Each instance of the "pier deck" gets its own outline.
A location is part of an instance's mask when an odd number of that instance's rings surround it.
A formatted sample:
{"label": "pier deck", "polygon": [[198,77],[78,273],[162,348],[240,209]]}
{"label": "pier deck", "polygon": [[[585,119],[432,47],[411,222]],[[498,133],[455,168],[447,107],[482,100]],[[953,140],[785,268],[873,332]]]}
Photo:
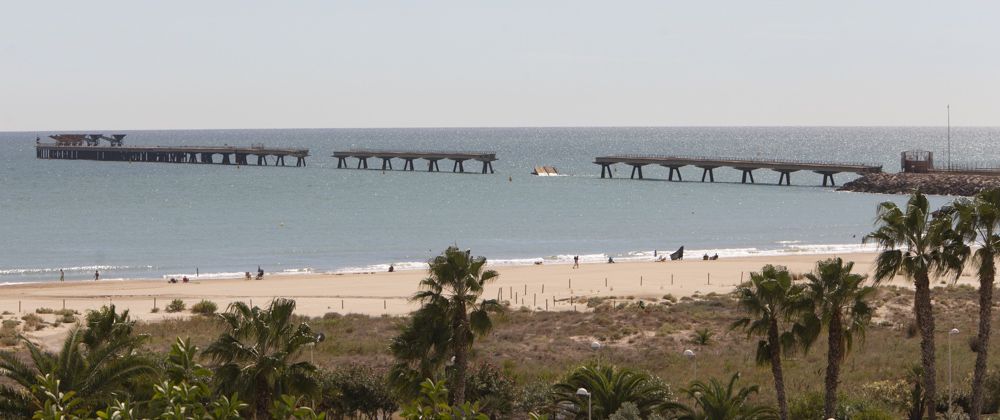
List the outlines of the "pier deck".
{"label": "pier deck", "polygon": [[[257,145],[249,147],[227,146],[93,146],[53,144],[38,142],[36,146],[36,158],[41,159],[58,159],[139,162],[222,164],[249,165],[248,155],[256,157],[256,164],[260,166],[269,166],[268,158],[273,158],[273,166],[285,166],[285,157],[292,157],[296,159],[296,167],[306,166],[305,158],[309,155],[309,149],[270,148]],[[215,154],[221,156],[217,161]]]}
{"label": "pier deck", "polygon": [[714,168],[727,167],[742,171],[742,183],[754,183],[753,170],[769,169],[780,173],[778,185],[790,185],[790,174],[799,171],[811,171],[823,175],[823,186],[835,186],[833,175],[839,173],[854,173],[861,174],[882,172],[882,166],[859,163],[783,160],[680,156],[640,155],[612,155],[596,157],[594,163],[602,166],[601,178],[613,178],[611,165],[622,163],[632,166],[631,178],[643,178],[642,168],[647,165],[659,165],[670,169],[668,179],[672,180],[682,181],[680,168],[687,166],[694,166],[703,170],[701,181],[714,182]]}
{"label": "pier deck", "polygon": [[419,159],[426,160],[428,164],[427,172],[441,172],[437,161],[444,160],[452,160],[454,164],[451,172],[464,173],[464,162],[469,160],[482,162],[481,174],[494,173],[492,162],[498,160],[495,152],[447,151],[409,151],[366,149],[355,149],[344,151],[335,151],[333,157],[338,159],[337,168],[349,168],[348,159],[353,158],[358,160],[356,169],[370,169],[368,165],[368,159],[382,159],[381,170],[392,170],[392,159],[400,159],[404,161],[403,171],[415,171],[414,161]]}

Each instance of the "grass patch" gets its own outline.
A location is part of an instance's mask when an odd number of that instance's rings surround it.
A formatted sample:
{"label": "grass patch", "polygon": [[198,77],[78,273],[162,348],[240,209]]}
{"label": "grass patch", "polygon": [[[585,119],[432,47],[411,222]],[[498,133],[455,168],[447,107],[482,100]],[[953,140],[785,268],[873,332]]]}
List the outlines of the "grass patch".
{"label": "grass patch", "polygon": [[167,306],[165,310],[169,313],[175,313],[184,311],[186,309],[186,305],[183,300],[179,299],[173,299]]}
{"label": "grass patch", "polygon": [[191,306],[191,312],[195,314],[206,316],[210,316],[215,314],[218,309],[217,304],[211,301],[207,300],[203,300]]}

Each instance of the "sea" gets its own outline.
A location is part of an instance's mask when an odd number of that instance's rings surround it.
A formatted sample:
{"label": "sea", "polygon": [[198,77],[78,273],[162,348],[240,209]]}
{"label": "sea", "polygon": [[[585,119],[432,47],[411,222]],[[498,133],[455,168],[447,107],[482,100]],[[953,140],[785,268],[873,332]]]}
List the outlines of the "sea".
{"label": "sea", "polygon": [[[630,167],[618,164],[613,179],[601,179],[595,156],[621,153],[879,163],[889,172],[898,172],[901,151],[916,149],[930,150],[941,163],[949,152],[945,127],[584,127],[562,128],[261,129],[137,131],[89,128],[85,133],[124,133],[128,145],[263,145],[311,149],[306,168],[50,160],[35,159],[35,140],[58,132],[0,132],[0,284],[58,281],[60,268],[68,280],[92,279],[96,269],[103,279],[160,279],[184,276],[205,279],[241,276],[245,271],[287,274],[382,271],[392,264],[397,269],[425,269],[427,260],[453,245],[487,257],[493,265],[569,263],[576,254],[585,262],[652,259],[653,253],[670,253],[684,245],[687,258],[716,253],[721,257],[858,252],[868,249],[860,239],[872,229],[877,204],[883,201],[904,202],[906,196],[840,192],[822,185],[821,174],[793,172],[790,186],[777,186],[778,172],[756,170],[754,186],[739,183],[741,172],[723,167],[715,171],[716,183],[700,183],[701,171],[693,166],[682,169],[683,182],[667,182],[668,168],[647,166],[644,180],[629,179]],[[451,163],[443,160],[440,173],[426,173],[426,164],[418,160],[417,171],[381,170],[337,169],[333,151],[355,148],[422,150],[495,151],[494,174],[482,175],[478,164],[468,162],[465,174],[450,173]],[[995,162],[1000,154],[1000,128],[952,127],[950,151],[952,162]],[[534,166],[555,166],[564,177],[531,176]],[[953,198],[932,197],[936,207]],[[838,185],[856,176],[839,174]]]}

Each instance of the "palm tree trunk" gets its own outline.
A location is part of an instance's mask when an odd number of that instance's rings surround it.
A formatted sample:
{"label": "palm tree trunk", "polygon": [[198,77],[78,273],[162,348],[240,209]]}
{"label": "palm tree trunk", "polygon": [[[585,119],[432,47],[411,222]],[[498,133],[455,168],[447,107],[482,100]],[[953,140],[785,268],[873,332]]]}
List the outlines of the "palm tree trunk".
{"label": "palm tree trunk", "polygon": [[983,402],[983,382],[985,377],[990,336],[993,293],[995,272],[994,257],[993,253],[985,253],[980,271],[979,308],[979,317],[978,344],[972,388],[972,395],[970,409],[970,420],[980,420]]}
{"label": "palm tree trunk", "polygon": [[782,420],[788,420],[788,410],[784,384],[783,379],[783,372],[781,362],[781,345],[779,337],[777,320],[772,318],[768,333],[768,344],[770,349],[771,367],[774,380],[776,395],[778,401],[780,418]]}
{"label": "palm tree trunk", "polygon": [[840,311],[838,310],[832,314],[829,324],[828,337],[828,362],[825,381],[826,392],[824,406],[824,418],[834,418],[837,404],[837,389],[839,381],[840,365],[844,357],[843,334],[843,328]]}
{"label": "palm tree trunk", "polygon": [[936,404],[937,400],[936,385],[935,340],[934,334],[935,330],[932,310],[931,295],[929,284],[929,277],[927,273],[919,273],[915,278],[915,312],[919,329],[921,334],[921,359],[923,370],[924,391],[925,395],[924,403],[927,419],[932,420],[936,419]]}
{"label": "palm tree trunk", "polygon": [[454,354],[454,373],[452,386],[453,404],[460,405],[465,402],[465,396],[466,374],[469,344],[468,323],[465,307],[463,303],[458,309],[454,323],[454,346],[453,350]]}

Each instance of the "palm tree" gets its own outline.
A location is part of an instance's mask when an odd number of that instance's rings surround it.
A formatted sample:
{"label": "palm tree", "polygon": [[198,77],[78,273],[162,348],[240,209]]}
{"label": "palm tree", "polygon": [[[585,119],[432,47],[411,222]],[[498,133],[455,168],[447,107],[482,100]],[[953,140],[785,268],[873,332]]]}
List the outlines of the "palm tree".
{"label": "palm tree", "polygon": [[227,330],[203,351],[215,364],[216,393],[223,395],[237,394],[253,402],[254,415],[258,418],[266,418],[273,401],[282,394],[312,395],[319,385],[313,374],[316,366],[304,361],[296,361],[307,345],[317,343],[317,336],[307,324],[295,322],[293,315],[296,304],[294,300],[278,298],[272,301],[266,309],[251,307],[242,302],[234,302],[220,316]]}
{"label": "palm tree", "polygon": [[882,250],[876,259],[874,281],[875,285],[898,274],[902,274],[913,281],[915,287],[914,310],[921,337],[921,361],[924,376],[925,410],[930,420],[935,419],[936,395],[936,375],[934,329],[930,284],[930,275],[942,275],[948,272],[959,273],[963,265],[967,248],[952,228],[951,216],[943,212],[930,212],[927,198],[919,192],[913,192],[903,210],[892,202],[882,202],[878,208],[875,231],[864,237],[864,243],[873,242]]}
{"label": "palm tree", "polygon": [[970,419],[976,420],[980,418],[983,406],[983,383],[985,376],[990,337],[994,283],[996,271],[995,261],[1000,250],[1000,200],[1000,189],[991,189],[979,193],[971,200],[959,200],[954,203],[955,213],[957,217],[956,229],[968,243],[977,243],[980,247],[975,251],[972,261],[979,278],[979,326],[975,350],[977,354],[972,385],[972,392],[970,406]]}
{"label": "palm tree", "polygon": [[733,323],[732,328],[740,328],[747,332],[748,337],[759,336],[756,359],[759,364],[767,364],[771,366],[781,420],[787,420],[788,416],[787,400],[785,391],[781,355],[783,350],[790,351],[801,339],[797,336],[805,333],[805,328],[795,323],[791,328],[785,328],[783,323],[790,321],[793,317],[804,312],[805,306],[802,297],[803,286],[793,284],[790,274],[784,266],[765,265],[761,271],[752,273],[749,281],[738,286],[735,292],[738,307],[750,315]]}
{"label": "palm tree", "polygon": [[690,386],[680,391],[695,401],[695,406],[691,407],[677,402],[671,402],[663,405],[664,409],[675,412],[677,420],[771,420],[779,417],[773,408],[749,404],[748,399],[759,390],[757,385],[736,389],[736,383],[740,377],[740,373],[735,373],[725,385],[713,378],[707,383],[699,381],[692,382]]}
{"label": "palm tree", "polygon": [[[453,404],[460,405],[465,402],[465,391],[469,354],[475,337],[487,334],[493,328],[491,314],[502,312],[504,308],[495,300],[479,300],[485,284],[497,278],[498,272],[485,269],[486,257],[471,257],[471,251],[462,251],[455,247],[449,247],[443,253],[430,261],[429,276],[420,283],[422,290],[413,296],[413,300],[421,302],[422,306],[414,315],[412,322],[394,342],[393,349],[403,363],[415,362],[420,364],[420,372],[410,371],[408,379],[427,378],[450,357],[453,361],[451,382]],[[392,374],[397,377],[406,377],[405,370],[397,367]]]}
{"label": "palm tree", "polygon": [[569,417],[587,418],[588,398],[577,395],[578,389],[583,388],[590,392],[589,402],[592,406],[592,416],[596,419],[604,419],[619,410],[623,404],[629,402],[634,404],[644,418],[655,412],[665,402],[667,396],[665,386],[655,378],[646,373],[625,368],[617,368],[607,364],[582,366],[574,370],[562,381],[554,385],[552,389],[553,400],[556,405],[565,408]]}
{"label": "palm tree", "polygon": [[36,394],[35,390],[43,388],[41,381],[46,380],[58,384],[58,390],[62,392],[73,391],[82,398],[81,403],[82,407],[90,410],[104,406],[112,401],[115,394],[129,390],[136,381],[156,373],[155,362],[135,351],[149,336],[132,334],[133,321],[129,319],[128,310],[118,314],[112,305],[89,313],[85,326],[72,327],[58,353],[47,352],[21,335],[20,340],[26,348],[31,363],[10,352],[0,352],[0,375],[8,379],[10,384],[0,386],[0,417],[29,417],[36,411],[43,408],[45,396]]}
{"label": "palm tree", "polygon": [[867,276],[852,273],[854,262],[844,263],[841,258],[832,258],[817,263],[815,271],[804,276],[808,279],[806,294],[815,311],[806,315],[811,319],[803,322],[804,325],[814,325],[826,327],[828,334],[828,362],[825,381],[826,389],[824,408],[824,418],[834,418],[837,402],[837,391],[841,364],[856,338],[863,338],[874,310],[867,302],[876,291],[875,287],[863,286]]}

